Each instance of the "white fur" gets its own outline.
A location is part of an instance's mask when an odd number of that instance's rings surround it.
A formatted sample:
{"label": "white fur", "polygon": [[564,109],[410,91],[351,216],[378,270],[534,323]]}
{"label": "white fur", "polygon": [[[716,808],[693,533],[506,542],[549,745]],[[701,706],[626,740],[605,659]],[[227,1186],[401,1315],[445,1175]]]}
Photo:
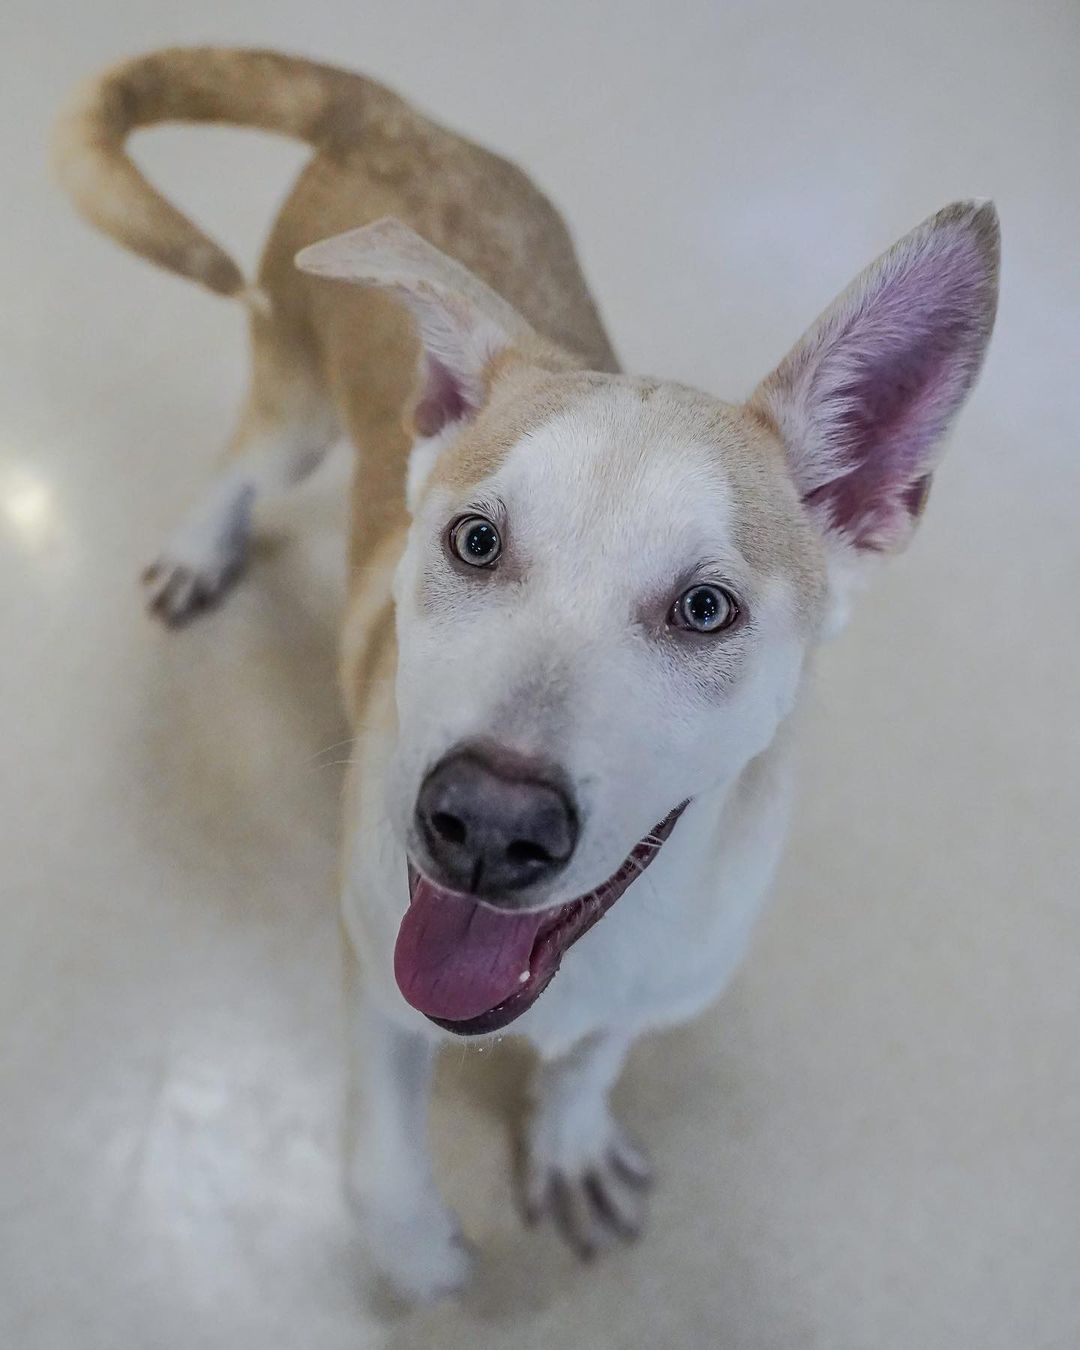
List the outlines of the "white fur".
{"label": "white fur", "polygon": [[353,1098],[350,1103],[346,1187],[357,1210],[372,1266],[406,1301],[427,1302],[458,1289],[468,1277],[473,1262],[456,1220],[439,1197],[432,1175],[427,1140],[427,1112],[435,1050],[432,1042],[403,1031],[384,1018],[377,1007],[358,1000],[349,1029]]}
{"label": "white fur", "polygon": [[527,1130],[523,1183],[523,1207],[530,1223],[549,1216],[557,1223],[569,1243],[584,1257],[592,1256],[615,1240],[637,1237],[644,1222],[645,1191],[652,1177],[648,1161],[613,1117],[608,1098],[632,1042],[626,1033],[586,1037],[566,1057],[540,1065],[533,1087],[533,1111]]}
{"label": "white fur", "polygon": [[[344,919],[365,973],[365,991],[386,1027],[422,1046],[448,1037],[404,1003],[392,977],[394,941],[405,900],[406,847],[417,789],[425,770],[458,740],[484,733],[522,750],[554,754],[580,786],[587,821],[577,852],[551,900],[559,902],[586,891],[615,871],[634,843],[683,798],[693,796],[670,841],[603,920],[568,951],[553,985],[511,1028],[530,1039],[546,1061],[527,1149],[526,1200],[557,1219],[573,1246],[590,1252],[641,1227],[644,1196],[624,1175],[634,1153],[610,1113],[607,1094],[626,1048],[640,1032],[689,1019],[715,999],[743,955],[761,899],[779,856],[786,816],[788,751],[775,737],[794,704],[805,660],[786,579],[756,577],[733,543],[733,499],[703,446],[694,446],[670,415],[642,419],[638,393],[616,383],[521,444],[483,487],[483,501],[501,500],[513,545],[535,557],[528,595],[498,595],[458,578],[416,600],[423,573],[436,560],[446,521],[466,505],[433,488],[423,500],[395,580],[399,639],[396,734],[381,716],[368,717],[356,744],[347,813],[358,825],[346,863]],[[678,662],[686,655],[634,630],[639,597],[666,594],[675,573],[709,558],[753,609],[759,643],[739,642],[713,659],[731,664],[731,686],[705,698]],[[435,1223],[419,1243],[433,1269],[442,1269],[446,1238]],[[387,1167],[365,1149],[356,1167]],[[441,1203],[434,1188],[423,1202],[434,1213]],[[581,1058],[586,1040],[605,1053]],[[677,544],[668,524],[680,520]]]}
{"label": "white fur", "polygon": [[[612,1117],[608,1095],[631,1043],[642,1032],[689,1019],[719,995],[743,955],[784,841],[791,764],[791,722],[813,645],[841,622],[865,562],[858,539],[829,519],[810,494],[852,472],[843,455],[873,455],[874,445],[846,443],[851,382],[873,361],[887,433],[908,389],[903,370],[888,388],[890,350],[901,364],[922,341],[959,344],[911,397],[912,455],[872,464],[866,502],[840,494],[874,549],[900,544],[914,525],[895,510],[936,461],[939,440],[971,384],[989,334],[996,288],[996,222],[987,208],[957,205],[920,227],[844,294],[755,395],[755,414],[786,442],[791,473],[747,460],[750,422],[738,411],[673,386],[644,384],[612,376],[581,386],[570,406],[520,438],[492,474],[463,497],[432,479],[432,469],[482,404],[490,358],[530,330],[496,294],[398,223],[387,220],[304,250],[300,264],[317,274],[383,287],[402,297],[415,315],[429,375],[452,420],[413,449],[406,480],[412,529],[392,582],[398,641],[396,682],[369,695],[351,760],[345,808],[349,842],[344,864],[343,915],[363,986],[352,1007],[353,1135],[348,1167],[373,1265],[409,1298],[432,1299],[466,1279],[470,1259],[435,1183],[425,1135],[434,1050],[449,1036],[406,1004],[393,979],[394,942],[407,901],[407,860],[423,852],[412,823],[418,790],[429,769],[459,743],[480,737],[558,762],[573,785],[583,825],[574,855],[533,906],[556,906],[594,889],[621,866],[636,842],[681,802],[690,802],[653,864],[566,954],[554,982],[512,1026],[540,1051],[525,1171],[526,1207],[555,1218],[571,1244],[586,1254],[641,1227],[645,1163]],[[251,460],[221,483],[172,554],[213,573],[232,561],[258,475]],[[665,621],[680,587],[700,581],[720,582],[736,594],[746,622],[708,640],[678,634]],[[510,574],[483,578],[450,565],[444,550],[449,521],[480,510],[502,529]],[[346,647],[359,648],[392,592],[388,570],[376,565],[346,630]],[[767,555],[744,543],[778,527],[760,497],[771,490],[794,547]],[[918,323],[905,332],[902,287],[911,266]],[[825,605],[808,581],[825,558],[831,584]]]}
{"label": "white fur", "polygon": [[329,404],[309,401],[290,418],[286,418],[270,433],[242,424],[234,439],[230,461],[191,510],[143,575],[148,607],[170,625],[185,622],[194,612],[217,601],[241,572],[247,557],[254,505],[260,497],[284,489],[302,480],[319,464],[338,432],[337,417]]}
{"label": "white fur", "polygon": [[[585,1255],[641,1227],[643,1163],[611,1115],[608,1095],[629,1046],[640,1032],[691,1018],[719,995],[745,950],[784,839],[790,774],[790,722],[813,644],[841,625],[874,549],[901,544],[917,519],[904,520],[904,492],[935,464],[941,437],[975,375],[994,315],[996,222],[986,208],[960,206],[939,214],[864,273],[757,392],[757,406],[787,444],[793,480],[817,521],[828,580],[826,602],[811,624],[798,608],[798,581],[781,566],[762,576],[736,545],[759,528],[724,471],[715,436],[724,413],[690,413],[680,397],[612,378],[579,395],[572,407],[523,437],[493,474],[464,498],[431,481],[431,469],[459,431],[456,423],[417,445],[409,466],[410,537],[393,582],[399,647],[393,716],[374,713],[360,732],[346,811],[356,824],[345,870],[344,919],[366,975],[378,1059],[391,1036],[418,1061],[445,1035],[405,1003],[392,977],[394,940],[405,904],[406,859],[423,855],[413,827],[414,803],[426,772],[453,747],[477,737],[558,761],[574,785],[584,822],[575,854],[536,904],[559,904],[591,890],[617,870],[637,840],[681,801],[691,800],[667,844],[603,919],[567,951],[552,986],[513,1024],[541,1053],[524,1175],[526,1209],[553,1217],[571,1243]],[[890,350],[901,367],[922,340],[939,342],[948,358],[910,398],[915,457],[898,454],[853,505],[870,547],[810,503],[816,488],[851,472],[842,455],[872,455],[873,445],[843,443],[846,391],[871,361],[887,420],[908,387],[900,368],[895,391],[888,389]],[[468,406],[481,366],[508,332],[478,292],[445,306],[426,251],[414,309],[429,353],[461,383]],[[398,1217],[408,1227],[410,1282],[421,1264],[425,1296],[445,1288],[449,1238],[435,1184],[412,1134]],[[719,581],[732,589],[752,621],[697,645],[664,629],[665,607],[688,579]],[[469,510],[493,517],[523,580],[479,582],[449,565],[444,553],[447,522]],[[375,259],[351,257],[357,278],[408,289],[408,267],[388,259],[380,242]],[[398,1176],[403,1145],[398,1137],[357,1164]],[[917,319],[906,333],[903,289],[908,283]],[[384,1192],[374,1226],[386,1223]]]}
{"label": "white fur", "polygon": [[409,455],[406,479],[406,504],[410,513],[414,513],[425,485],[440,455],[460,433],[460,429],[455,423],[451,423],[433,436],[417,438]]}

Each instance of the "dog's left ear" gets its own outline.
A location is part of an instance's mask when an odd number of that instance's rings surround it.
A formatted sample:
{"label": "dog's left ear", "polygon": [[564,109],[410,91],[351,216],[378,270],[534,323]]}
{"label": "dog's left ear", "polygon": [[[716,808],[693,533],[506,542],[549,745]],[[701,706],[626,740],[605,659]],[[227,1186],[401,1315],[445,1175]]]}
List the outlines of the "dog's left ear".
{"label": "dog's left ear", "polygon": [[476,415],[486,400],[490,373],[495,358],[513,346],[539,346],[540,340],[524,319],[512,307],[459,262],[448,257],[399,220],[389,217],[309,246],[297,255],[296,266],[311,274],[389,291],[404,303],[415,317],[422,350],[421,387],[413,418],[421,437],[433,437],[450,425]]}
{"label": "dog's left ear", "polygon": [[910,232],[867,269],[841,294],[751,397],[749,407],[773,426],[785,444],[793,476],[802,500],[825,537],[835,610],[846,611],[848,590],[869,557],[901,550],[910,539],[925,502],[945,434],[977,377],[993,325],[998,292],[999,226],[993,203],[961,202],[947,207]]}

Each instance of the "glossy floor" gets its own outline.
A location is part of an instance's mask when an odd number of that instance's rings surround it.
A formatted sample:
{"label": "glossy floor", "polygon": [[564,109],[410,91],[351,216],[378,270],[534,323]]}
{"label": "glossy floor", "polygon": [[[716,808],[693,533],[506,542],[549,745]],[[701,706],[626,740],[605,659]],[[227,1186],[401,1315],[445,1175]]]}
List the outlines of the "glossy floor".
{"label": "glossy floor", "polygon": [[[1080,422],[1080,187],[1075,154],[1080,15],[1068,0],[675,5],[321,0],[313,5],[8,0],[1,51],[0,600],[2,604],[0,840],[0,1344],[26,1350],[408,1347],[601,1347],[1074,1350],[1080,1332],[1080,918],[1077,907]],[[1006,264],[999,329],[982,385],[960,426],[920,538],[821,662],[794,842],[752,958],[718,1009],[691,1028],[641,1046],[619,1092],[625,1116],[654,1152],[661,1177],[650,1235],[637,1247],[584,1270],[547,1234],[522,1231],[511,1208],[507,1122],[521,1069],[511,1049],[447,1056],[437,1112],[439,1167],[483,1256],[480,1279],[463,1301],[383,1323],[365,1300],[357,1250],[335,1185],[339,1042],[334,836],[343,737],[332,672],[343,464],[268,515],[258,562],[229,606],[177,637],[145,622],[133,578],[208,472],[243,385],[243,322],[238,311],[124,256],[75,221],[43,172],[44,129],[73,80],[122,54],[170,42],[213,39],[297,49],[362,67],[527,165],[565,207],[625,363],[740,396],[857,266],[949,198],[994,194],[1004,219]],[[174,130],[148,136],[139,151],[171,194],[249,260],[301,150],[248,134]]]}

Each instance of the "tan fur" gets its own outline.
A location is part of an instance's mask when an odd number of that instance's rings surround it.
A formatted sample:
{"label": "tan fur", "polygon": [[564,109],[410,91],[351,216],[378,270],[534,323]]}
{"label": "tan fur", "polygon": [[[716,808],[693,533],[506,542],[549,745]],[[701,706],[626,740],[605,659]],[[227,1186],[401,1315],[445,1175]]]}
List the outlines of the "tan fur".
{"label": "tan fur", "polygon": [[442,485],[461,495],[496,470],[516,442],[574,403],[598,379],[588,371],[555,372],[515,352],[503,357],[493,376],[490,396],[480,414],[439,458],[433,471],[431,483]]}
{"label": "tan fur", "polygon": [[[353,1123],[348,1172],[372,1263],[408,1298],[436,1298],[467,1279],[469,1258],[431,1175],[424,1120],[436,1036],[516,1025],[542,1053],[522,1172],[526,1204],[537,1217],[549,1211],[579,1251],[637,1230],[644,1212],[626,1182],[648,1172],[611,1113],[608,1096],[635,1036],[691,1017],[719,994],[744,950],[784,839],[792,715],[815,642],[841,624],[865,554],[903,546],[921,507],[942,436],[978,372],[996,303],[997,224],[992,205],[963,203],[924,223],[864,272],[743,407],[678,384],[620,374],[559,215],[518,169],[425,119],[380,85],[348,73],[266,52],[170,51],[123,64],[81,91],[57,129],[56,166],[83,213],[123,245],[250,308],[253,383],[230,446],[236,455],[146,573],[149,606],[166,622],[179,623],[221,595],[243,566],[257,496],[303,478],[343,427],[357,446],[340,680],[355,736],[346,788],[342,901],[349,967],[364,965],[363,988],[353,988]],[[508,904],[593,918],[609,882],[642,870],[660,844],[649,823],[680,821],[649,882],[582,943],[548,995],[545,944],[562,919],[491,988],[485,1021],[447,1011],[409,980],[409,925],[431,901],[476,923],[457,890],[477,891],[490,846],[462,819],[456,841],[429,808],[432,782],[485,745],[542,775],[566,771],[568,856],[532,821],[493,823],[504,862],[537,834],[545,877],[518,870]],[[161,120],[236,121],[306,139],[316,150],[276,220],[253,286],[232,260],[144,180],[123,150],[130,130]],[[497,567],[452,546],[450,523],[473,511],[496,518]],[[709,628],[685,608],[695,591],[710,587],[727,623]],[[476,869],[464,870],[438,841],[472,849]],[[564,793],[537,779],[546,814]],[[444,979],[449,959],[435,938],[434,970]],[[483,976],[491,955],[481,942],[470,954]],[[890,421],[908,436],[889,448]]]}
{"label": "tan fur", "polygon": [[[732,513],[736,546],[760,577],[784,576],[789,580],[808,628],[819,618],[825,590],[824,562],[818,537],[810,526],[791,482],[785,451],[776,432],[746,408],[719,402],[691,388],[637,376],[618,376],[619,383],[637,390],[643,401],[658,400],[664,405],[662,417],[684,427],[688,438],[716,447],[718,470],[730,486],[739,509]],[[581,370],[550,370],[513,352],[503,359],[487,405],[437,460],[428,485],[444,486],[463,499],[474,485],[494,473],[512,447],[529,431],[534,431],[561,412],[577,406],[592,388],[611,382],[612,376]]]}
{"label": "tan fur", "polygon": [[[556,210],[517,167],[425,118],[376,82],[341,70],[268,52],[199,48],[167,50],[121,64],[79,91],[57,125],[53,158],[60,177],[87,218],[127,247],[222,294],[247,295],[243,276],[229,257],[149,185],[123,151],[130,131],[160,121],[225,121],[254,126],[307,140],[315,149],[275,222],[258,271],[258,289],[269,300],[269,314],[252,307],[253,384],[232,445],[239,452],[268,427],[318,414],[331,402],[358,452],[349,551],[351,579],[362,584],[384,542],[403,531],[405,460],[412,437],[405,420],[414,391],[417,346],[411,322],[398,302],[374,291],[349,288],[304,275],[293,266],[296,252],[323,237],[393,215],[476,274],[526,318],[538,334],[573,356],[555,357],[545,342],[545,360],[614,371],[615,357],[578,266],[570,236]],[[377,573],[393,564],[385,554]],[[352,695],[356,677],[345,678]]]}
{"label": "tan fur", "polygon": [[[128,247],[223,294],[249,294],[233,261],[149,186],[123,151],[128,132],[160,120],[241,122],[307,140],[316,148],[273,225],[256,280],[269,312],[252,307],[253,383],[231,445],[238,454],[276,426],[337,417],[357,449],[349,544],[350,607],[371,610],[370,592],[385,597],[407,525],[403,488],[418,356],[414,324],[396,298],[305,275],[293,263],[299,249],[327,237],[392,215],[464,265],[531,324],[539,339],[521,339],[491,365],[486,409],[436,466],[434,480],[461,493],[494,470],[520,435],[567,407],[618,365],[574,256],[572,242],[557,212],[516,167],[421,116],[390,91],[359,75],[272,53],[207,49],[165,51],[121,64],[80,91],[58,123],[54,155],[60,175],[86,216]],[[788,485],[779,440],[758,421],[732,408],[726,425],[717,425],[716,404],[687,389],[687,406],[699,403],[702,433],[716,438],[735,492],[753,506],[746,517],[776,524],[738,542],[749,562],[766,576],[784,568],[795,577],[805,611],[817,609],[822,583],[812,539]],[[342,681],[353,716],[364,717],[376,668],[388,663],[365,651],[370,635],[393,627],[346,621]],[[637,380],[644,396],[657,390],[656,381]]]}

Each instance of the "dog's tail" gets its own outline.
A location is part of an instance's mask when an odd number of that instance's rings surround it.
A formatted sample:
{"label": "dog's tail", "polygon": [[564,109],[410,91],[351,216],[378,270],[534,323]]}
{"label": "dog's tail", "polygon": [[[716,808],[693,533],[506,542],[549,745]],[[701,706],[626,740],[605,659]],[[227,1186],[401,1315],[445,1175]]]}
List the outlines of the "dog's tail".
{"label": "dog's tail", "polygon": [[168,121],[233,123],[284,134],[317,146],[356,140],[367,99],[394,99],[390,92],[363,77],[339,69],[269,52],[206,47],[167,49],[119,64],[77,90],[55,126],[53,160],[57,175],[82,215],[113,239],[142,256],[223,295],[258,300],[233,258],[150,185],[125,151],[127,136],[136,129]]}

